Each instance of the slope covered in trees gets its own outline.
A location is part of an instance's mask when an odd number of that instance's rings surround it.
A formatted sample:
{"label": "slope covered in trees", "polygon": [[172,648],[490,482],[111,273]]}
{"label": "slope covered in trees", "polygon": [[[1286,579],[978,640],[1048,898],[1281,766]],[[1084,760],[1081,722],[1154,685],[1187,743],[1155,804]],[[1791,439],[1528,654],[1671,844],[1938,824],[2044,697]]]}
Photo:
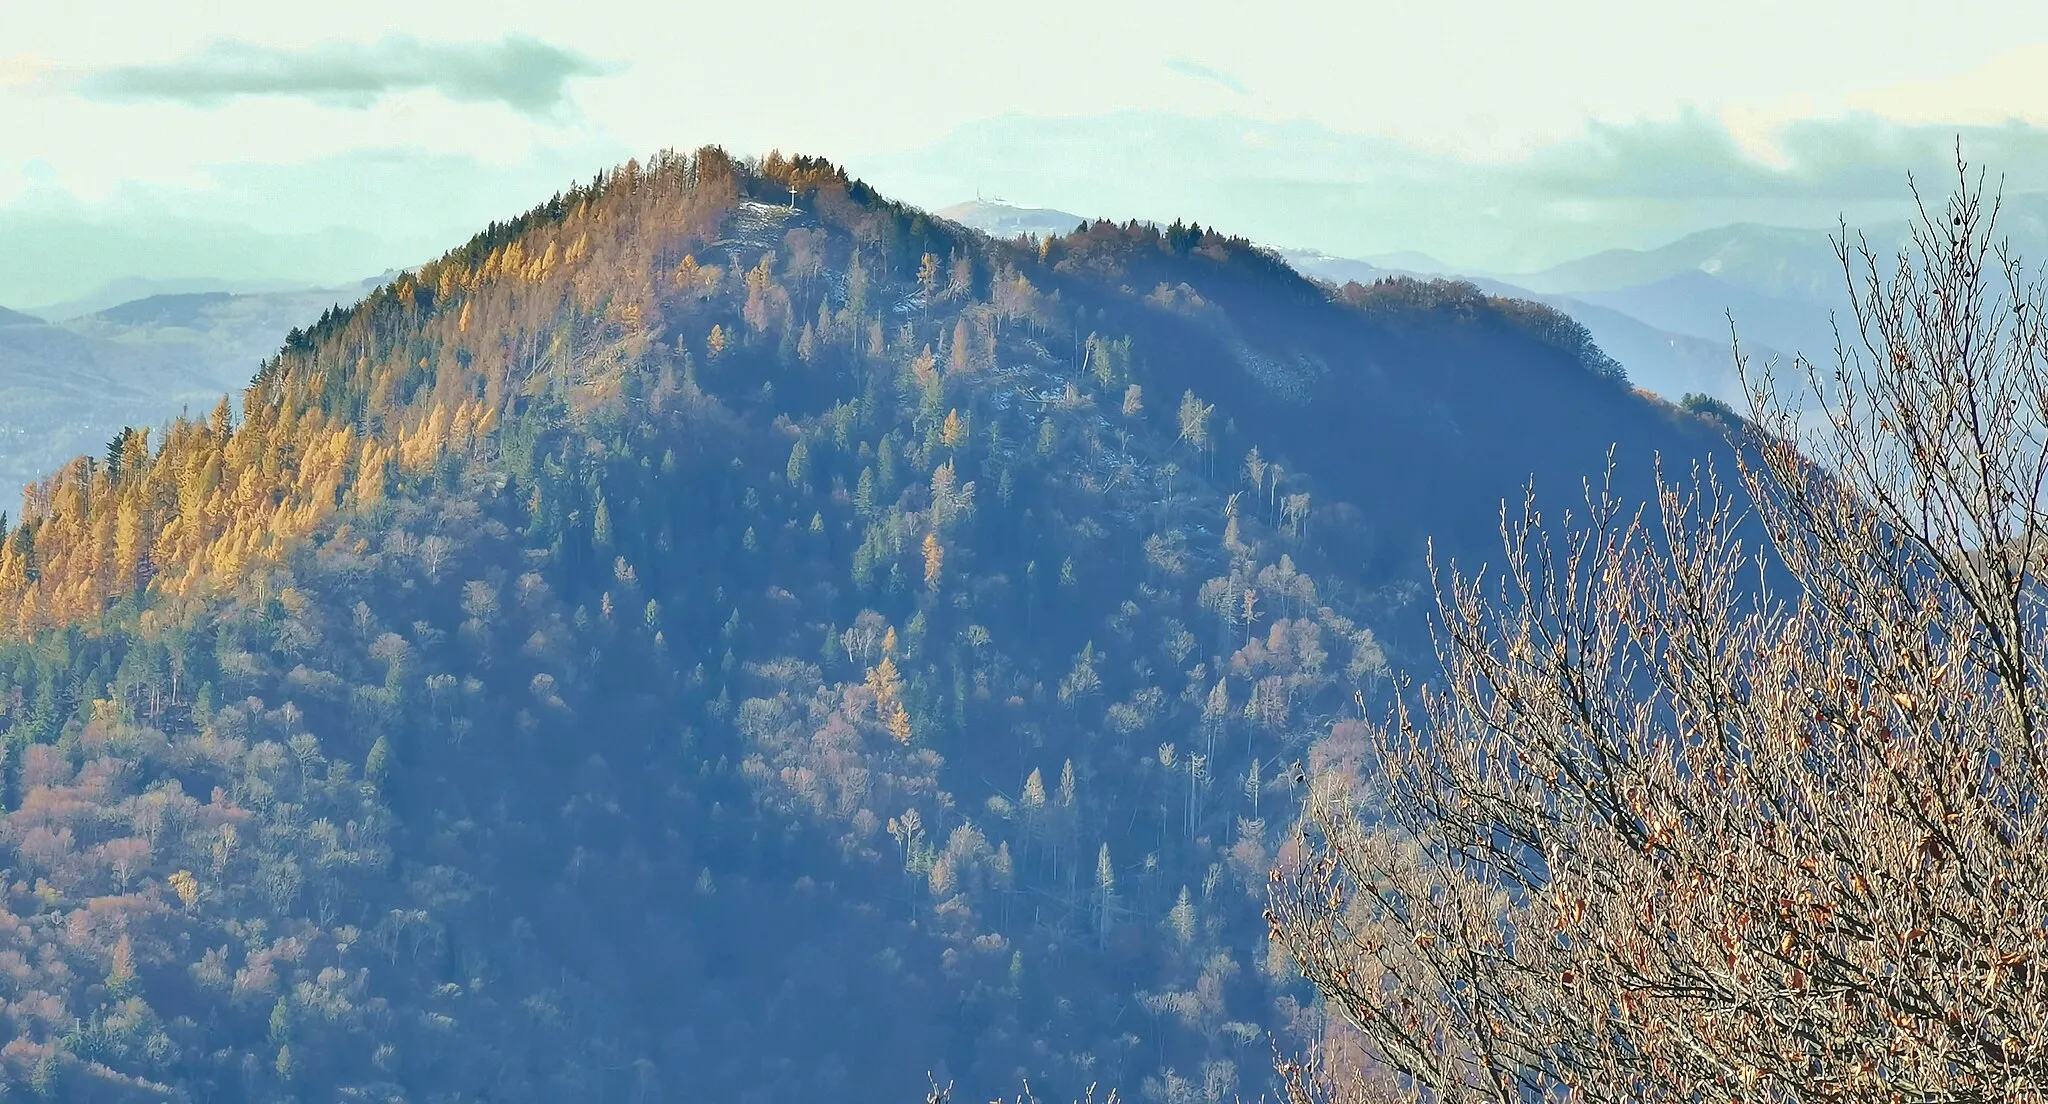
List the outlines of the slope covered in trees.
{"label": "slope covered in trees", "polygon": [[1720,448],[1715,427],[1634,395],[1566,319],[1524,306],[1407,286],[1323,291],[1248,244],[1197,228],[1089,225],[1058,239],[1001,243],[890,203],[816,159],[742,163],[712,149],[621,167],[295,333],[233,407],[151,437],[129,432],[34,488],[0,546],[0,825],[3,1075],[20,1091],[73,1099],[915,1099],[930,1071],[972,1093],[1119,1085],[1128,1097],[1219,1101],[1266,1084],[1275,1036],[1291,1047],[1318,1027],[1313,995],[1265,940],[1265,882],[1305,768],[1364,769],[1361,716],[1403,657],[1422,656],[1423,537],[1482,554],[1498,532],[1498,502],[1529,478],[1574,485],[1618,446],[1628,478],[1647,479],[1651,449],[1688,457]]}

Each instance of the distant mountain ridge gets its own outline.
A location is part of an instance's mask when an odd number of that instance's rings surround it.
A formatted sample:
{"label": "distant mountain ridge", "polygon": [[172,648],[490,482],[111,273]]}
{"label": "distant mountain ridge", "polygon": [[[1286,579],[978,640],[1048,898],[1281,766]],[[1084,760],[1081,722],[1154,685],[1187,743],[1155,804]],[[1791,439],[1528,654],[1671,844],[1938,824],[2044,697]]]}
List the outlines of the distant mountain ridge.
{"label": "distant mountain ridge", "polygon": [[[1800,354],[1821,365],[1833,362],[1837,323],[1853,330],[1847,279],[1862,274],[1862,262],[1852,257],[1853,273],[1845,273],[1835,245],[1839,230],[1811,230],[1749,225],[1735,225],[1687,236],[1652,251],[1613,250],[1542,271],[1507,278],[1546,295],[1562,295],[1623,312],[1654,327],[1700,339],[1727,343],[1732,333],[1762,358]],[[2048,260],[2048,199],[2036,193],[2011,196],[2000,222],[2020,256]],[[1849,228],[1852,248],[1867,244],[1885,270],[1908,241],[1909,224],[1895,221]]]}
{"label": "distant mountain ridge", "polygon": [[85,295],[54,303],[31,306],[30,313],[59,324],[128,304],[157,298],[197,295],[234,295],[238,296],[296,294],[318,289],[350,298],[357,298],[397,275],[397,270],[389,270],[377,276],[357,281],[333,284],[319,284],[284,279],[238,280],[204,277],[176,278],[125,277],[107,282]]}
{"label": "distant mountain ridge", "polygon": [[256,365],[277,349],[291,329],[312,323],[324,309],[356,300],[379,280],[334,288],[238,293],[216,290],[153,294],[51,322],[29,314],[0,309],[0,503],[0,510],[10,510],[21,487],[48,475],[80,452],[97,453],[125,426],[156,426],[184,411],[210,408],[222,395],[240,390]]}
{"label": "distant mountain ridge", "polygon": [[1655,328],[1727,346],[1738,337],[1746,348],[1798,353],[1824,362],[1831,357],[1835,343],[1829,315],[1838,311],[1846,315],[1848,303],[1846,284],[1838,266],[1834,298],[1778,297],[1727,282],[1705,271],[1693,270],[1634,287],[1580,292],[1571,298],[1628,315]]}
{"label": "distant mountain ridge", "polygon": [[1654,283],[1690,272],[1701,272],[1762,294],[1817,300],[1831,294],[1841,278],[1827,231],[1783,228],[1750,224],[1736,224],[1685,235],[1663,246],[1648,250],[1612,249],[1539,271],[1506,276],[1541,292],[1569,294],[1608,291]]}
{"label": "distant mountain ridge", "polygon": [[[1685,235],[1663,246],[1648,250],[1612,249],[1537,271],[1505,275],[1501,278],[1547,293],[1579,294],[1645,286],[1697,272],[1747,292],[1777,299],[1834,305],[1843,293],[1843,273],[1835,253],[1834,238],[1841,232],[1835,227],[1810,229],[1739,223]],[[1999,217],[2000,231],[2021,256],[2048,261],[2048,192],[2014,192],[2004,197]],[[1865,241],[1884,264],[1907,246],[1913,226],[1902,219],[1848,225],[1852,246]]]}
{"label": "distant mountain ridge", "polygon": [[1065,234],[1089,220],[1055,209],[1015,207],[999,200],[977,199],[937,209],[934,214],[999,238],[1013,237],[1019,234],[1042,236]]}
{"label": "distant mountain ridge", "polygon": [[141,326],[191,326],[201,323],[207,309],[225,304],[233,297],[232,293],[221,291],[160,294],[126,302],[81,316],[102,323]]}

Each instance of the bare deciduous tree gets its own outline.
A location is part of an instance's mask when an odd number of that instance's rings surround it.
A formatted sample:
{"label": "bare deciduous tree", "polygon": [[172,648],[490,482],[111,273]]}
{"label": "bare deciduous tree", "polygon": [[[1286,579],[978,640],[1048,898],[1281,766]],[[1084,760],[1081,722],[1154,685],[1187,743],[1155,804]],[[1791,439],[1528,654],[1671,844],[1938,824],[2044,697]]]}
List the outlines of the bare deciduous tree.
{"label": "bare deciduous tree", "polygon": [[1497,585],[1451,571],[1441,600],[1443,681],[1406,701],[1378,735],[1381,775],[1370,792],[1319,778],[1292,853],[1273,877],[1272,931],[1328,1000],[1332,1061],[1282,1067],[1296,1099],[1683,1101],[2010,1101],[2048,1098],[2048,743],[2044,743],[2044,479],[2048,479],[2048,332],[2042,328],[2043,286],[1993,241],[1998,205],[1958,162],[1959,190],[1943,210],[1921,208],[1911,251],[1891,267],[1845,230],[1837,248],[1857,309],[1830,371],[1800,361],[1813,400],[1804,413],[1776,397],[1768,371],[1754,381],[1740,494],[1697,472],[1684,489],[1662,479],[1656,509],[1630,509],[1601,487],[1555,539],[1531,500],[1502,518],[1507,557]]}

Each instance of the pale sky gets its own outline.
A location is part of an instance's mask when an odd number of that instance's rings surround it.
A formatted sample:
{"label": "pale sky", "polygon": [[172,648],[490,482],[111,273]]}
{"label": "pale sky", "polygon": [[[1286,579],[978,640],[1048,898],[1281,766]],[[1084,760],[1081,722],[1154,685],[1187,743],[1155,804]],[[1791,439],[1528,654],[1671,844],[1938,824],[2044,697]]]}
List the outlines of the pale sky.
{"label": "pale sky", "polygon": [[[987,182],[1016,202],[1112,215],[1190,215],[1301,238],[1275,244],[1363,249],[1430,248],[1501,266],[1683,230],[1708,168],[1730,217],[1748,217],[1761,194],[1800,180],[1808,207],[1857,203],[1834,160],[1897,157],[1900,186],[1914,129],[1984,128],[2014,170],[2047,164],[2048,4],[1724,0],[1686,5],[1625,0],[1197,3],[1054,0],[1004,5],[878,0],[863,3],[353,2],[111,0],[86,6],[0,0],[0,270],[0,304],[57,301],[119,267],[119,243],[72,246],[66,234],[159,222],[294,239],[310,270],[416,263],[485,219],[504,216],[628,155],[715,142],[741,153],[799,150],[846,162],[885,190],[933,206],[969,196],[938,193]],[[1407,186],[1439,195],[1426,211],[1413,196],[1360,201],[1377,226],[1281,224],[1254,202],[1276,170],[1304,188],[1324,179],[1382,192]],[[162,230],[161,248],[133,250],[139,275],[217,274],[273,277],[232,234]],[[1068,177],[1001,169],[1004,147],[985,136],[1022,125],[1092,143],[1101,162]],[[1587,231],[1505,244],[1458,228],[1487,214],[1489,188]],[[1175,176],[1215,172],[1235,181],[1196,191],[1140,157],[1119,158],[1116,125],[1140,137],[1192,118],[1208,127],[1175,130]],[[1439,188],[1420,183],[1466,167],[1470,186]]]}

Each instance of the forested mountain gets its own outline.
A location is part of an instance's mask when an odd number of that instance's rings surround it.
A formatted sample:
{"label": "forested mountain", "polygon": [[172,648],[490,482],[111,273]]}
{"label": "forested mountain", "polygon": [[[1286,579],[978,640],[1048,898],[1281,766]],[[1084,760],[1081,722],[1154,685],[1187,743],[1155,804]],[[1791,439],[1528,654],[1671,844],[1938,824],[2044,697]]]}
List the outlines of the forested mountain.
{"label": "forested mountain", "polygon": [[978,1100],[1031,1084],[1045,1100],[1116,1085],[1129,1100],[1222,1101],[1266,1087],[1274,1049],[1305,1046],[1319,1006],[1265,939],[1265,889],[1305,769],[1363,770],[1360,710],[1379,710],[1391,670],[1423,662],[1424,538],[1468,564],[1498,553],[1499,503],[1530,478],[1569,494],[1616,450],[1624,482],[1723,449],[1720,427],[1635,394],[1581,328],[1550,309],[1407,280],[1324,290],[1247,243],[1196,227],[1095,224],[1058,238],[1001,242],[886,201],[823,160],[739,162],[714,149],[622,166],[295,332],[232,405],[157,433],[130,432],[35,487],[0,545],[0,863],[0,1062],[12,1092],[58,1100],[921,1100],[928,1072]]}

